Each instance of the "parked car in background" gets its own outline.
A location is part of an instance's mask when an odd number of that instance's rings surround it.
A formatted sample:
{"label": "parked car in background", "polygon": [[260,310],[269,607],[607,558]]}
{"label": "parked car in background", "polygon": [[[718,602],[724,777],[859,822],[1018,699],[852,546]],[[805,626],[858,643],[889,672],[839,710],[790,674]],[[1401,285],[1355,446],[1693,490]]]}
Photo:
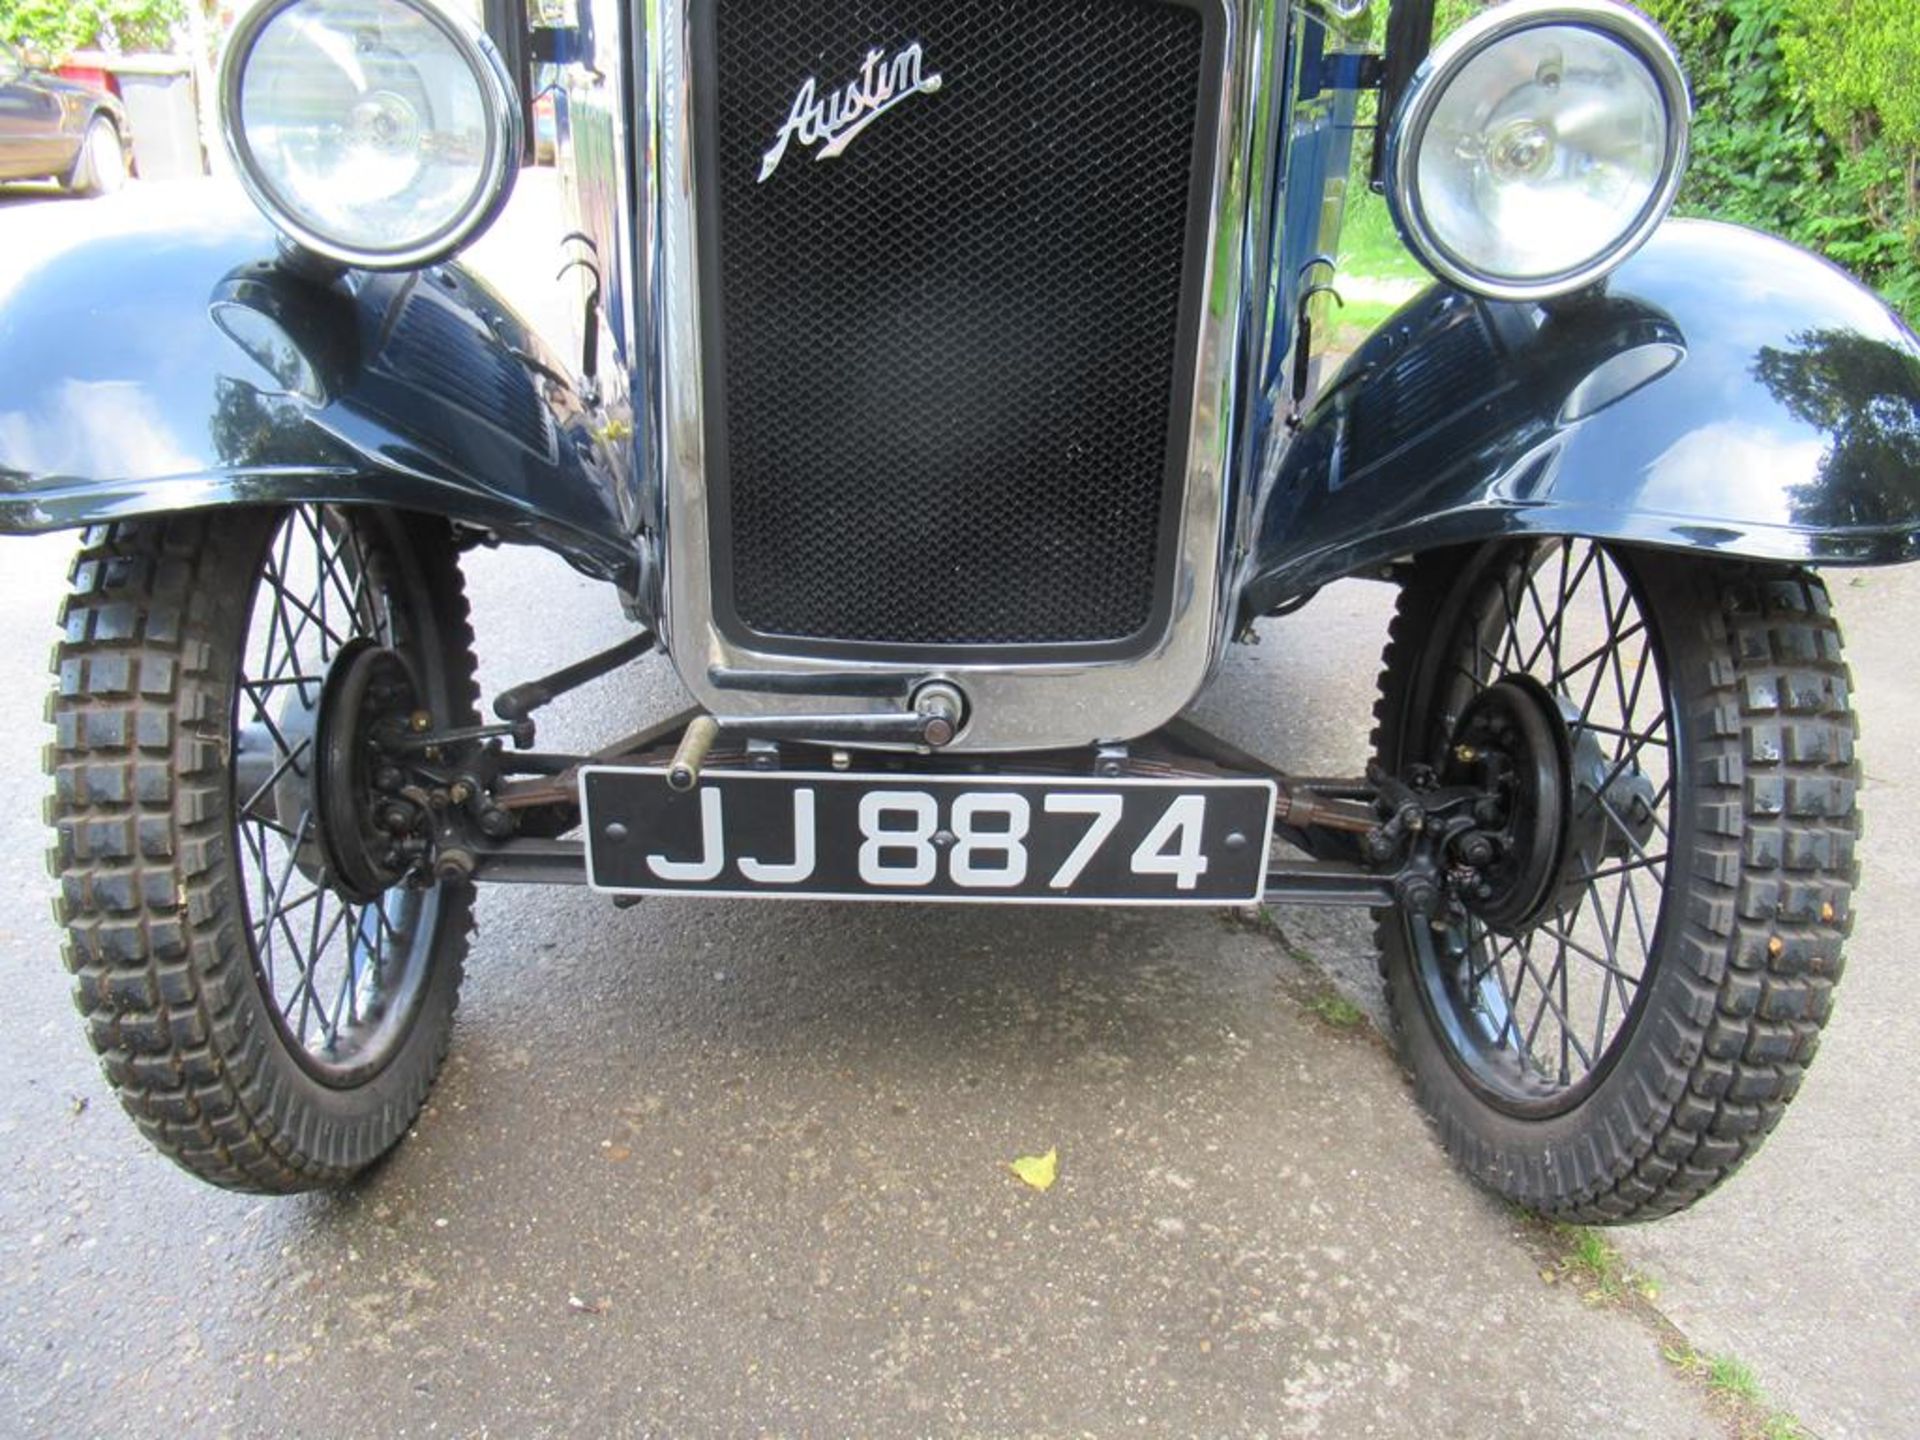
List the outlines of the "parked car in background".
{"label": "parked car in background", "polygon": [[0,182],[53,178],[77,194],[94,195],[120,190],[128,177],[131,157],[130,130],[120,101],[104,90],[53,74],[33,57],[0,40]]}

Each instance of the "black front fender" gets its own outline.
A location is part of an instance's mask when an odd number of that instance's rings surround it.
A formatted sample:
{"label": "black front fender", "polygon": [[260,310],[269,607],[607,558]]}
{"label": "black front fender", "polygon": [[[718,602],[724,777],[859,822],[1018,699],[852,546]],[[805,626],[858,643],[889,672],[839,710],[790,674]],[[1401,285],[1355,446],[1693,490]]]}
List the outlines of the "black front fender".
{"label": "black front fender", "polygon": [[137,202],[54,208],[46,219],[9,216],[9,237],[20,245],[0,281],[0,533],[29,533],[228,504],[368,501],[437,513],[504,538],[548,545],[588,572],[630,587],[636,578],[636,549],[618,518],[618,474],[631,446],[601,431],[533,334],[491,290],[457,265],[397,276],[352,272],[329,283],[298,275],[279,262],[271,231],[246,202],[217,191],[207,210],[190,217]]}
{"label": "black front fender", "polygon": [[1373,335],[1329,387],[1274,464],[1263,494],[1242,612],[1248,619],[1320,584],[1429,549],[1514,535],[1569,535],[1754,558],[1821,564],[1886,564],[1920,558],[1920,341],[1878,301],[1835,267],[1779,241],[1731,226],[1676,221],[1613,278],[1603,294],[1546,308],[1481,301],[1443,286],[1428,290]]}

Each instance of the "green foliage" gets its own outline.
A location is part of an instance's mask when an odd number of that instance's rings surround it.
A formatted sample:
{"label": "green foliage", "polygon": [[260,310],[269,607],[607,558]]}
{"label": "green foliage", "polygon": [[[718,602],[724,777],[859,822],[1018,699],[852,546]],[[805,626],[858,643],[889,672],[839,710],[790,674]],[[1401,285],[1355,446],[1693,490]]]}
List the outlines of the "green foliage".
{"label": "green foliage", "polygon": [[1314,997],[1310,1007],[1323,1023],[1335,1029],[1346,1030],[1359,1026],[1365,1018],[1364,1014],[1358,1007],[1335,991],[1329,989]]}
{"label": "green foliage", "polygon": [[1489,7],[1490,0],[1438,0],[1435,12],[1435,41],[1445,38],[1466,21]]}
{"label": "green foliage", "polygon": [[1818,250],[1863,277],[1911,318],[1920,318],[1920,91],[1910,80],[1920,69],[1920,11],[1908,0],[1645,0],[1645,8],[1669,30],[1686,60],[1697,100],[1694,154],[1681,211],[1749,224]]}
{"label": "green foliage", "polygon": [[56,61],[76,49],[101,48],[128,52],[169,50],[173,29],[186,18],[186,0],[0,0],[0,36],[21,46],[37,48]]}
{"label": "green foliage", "polygon": [[1920,148],[1920,89],[1914,86],[1914,67],[1920,63],[1920,9],[1902,0],[1789,0],[1787,22],[1781,39],[1788,66],[1811,97],[1820,126],[1834,136],[1850,136],[1869,115],[1890,145],[1911,151]]}

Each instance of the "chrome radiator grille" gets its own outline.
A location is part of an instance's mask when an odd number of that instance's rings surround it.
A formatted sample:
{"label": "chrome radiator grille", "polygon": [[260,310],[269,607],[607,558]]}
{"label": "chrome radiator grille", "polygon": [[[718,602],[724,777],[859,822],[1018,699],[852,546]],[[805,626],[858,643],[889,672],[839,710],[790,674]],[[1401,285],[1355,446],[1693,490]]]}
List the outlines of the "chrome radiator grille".
{"label": "chrome radiator grille", "polygon": [[[1150,644],[1170,605],[1207,235],[1205,161],[1213,152],[1220,12],[1185,0],[704,0],[695,6],[693,97],[715,616],[723,630],[762,649],[914,655],[951,646],[1126,655]],[[869,115],[878,75],[895,80],[892,103]],[[822,123],[806,125],[809,78]]]}

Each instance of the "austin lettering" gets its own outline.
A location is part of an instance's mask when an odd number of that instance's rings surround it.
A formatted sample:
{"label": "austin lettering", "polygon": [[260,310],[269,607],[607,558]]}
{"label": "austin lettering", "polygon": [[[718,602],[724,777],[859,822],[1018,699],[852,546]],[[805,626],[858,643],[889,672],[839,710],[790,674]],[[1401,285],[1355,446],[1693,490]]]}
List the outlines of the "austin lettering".
{"label": "austin lettering", "polygon": [[772,178],[793,143],[816,149],[815,161],[837,158],[874,121],[913,95],[938,93],[944,83],[941,75],[925,75],[922,45],[913,42],[891,58],[881,48],[868,51],[859,78],[821,97],[816,79],[810,76],[802,85],[776,141],[763,158],[760,183]]}

